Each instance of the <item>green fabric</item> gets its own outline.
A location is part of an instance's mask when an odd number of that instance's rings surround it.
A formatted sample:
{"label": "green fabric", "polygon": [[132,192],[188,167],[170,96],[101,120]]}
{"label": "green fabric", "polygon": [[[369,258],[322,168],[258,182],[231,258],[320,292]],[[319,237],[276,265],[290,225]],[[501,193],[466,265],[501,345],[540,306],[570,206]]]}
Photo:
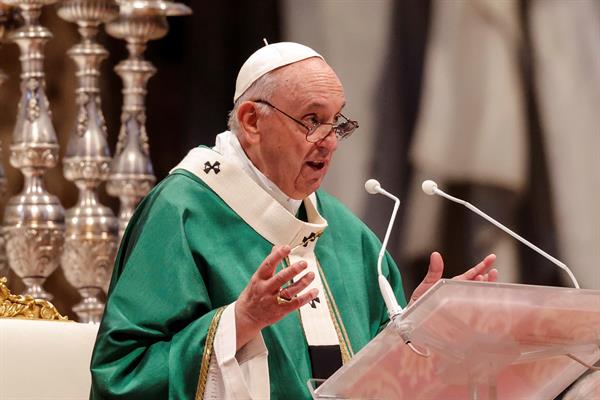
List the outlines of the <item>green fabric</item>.
{"label": "green fabric", "polygon": [[[234,302],[244,288],[257,267],[271,250],[272,245],[260,236],[197,177],[186,171],[178,170],[161,182],[140,204],[127,229],[116,261],[105,312],[92,357],[92,399],[110,398],[143,399],[190,399],[195,396],[207,332],[216,309]],[[332,196],[319,190],[317,194],[319,211],[330,225],[317,243],[316,252],[355,352],[367,344],[387,322],[385,307],[378,290],[376,264],[380,243],[373,233]],[[310,399],[305,382],[310,378],[311,370],[306,341],[298,317],[299,313],[295,312],[262,331],[269,353],[268,357],[272,399]],[[391,258],[386,254],[382,268],[402,303],[404,299],[399,272]]]}

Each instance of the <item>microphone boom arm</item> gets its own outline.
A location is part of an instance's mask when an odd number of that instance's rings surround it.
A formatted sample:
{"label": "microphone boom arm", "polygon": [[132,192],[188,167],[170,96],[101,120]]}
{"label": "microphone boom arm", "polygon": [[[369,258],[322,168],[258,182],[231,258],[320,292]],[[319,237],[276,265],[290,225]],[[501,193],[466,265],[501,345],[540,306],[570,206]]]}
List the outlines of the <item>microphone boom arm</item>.
{"label": "microphone boom arm", "polygon": [[538,253],[542,255],[567,273],[575,287],[579,289],[580,287],[575,277],[569,268],[564,263],[547,253],[524,238],[509,229],[474,206],[470,203],[447,194],[435,186],[431,190],[435,193],[451,201],[464,206],[486,220],[516,239]]}
{"label": "microphone boom arm", "polygon": [[381,194],[395,201],[393,210],[381,248],[379,253],[377,265],[378,279],[380,290],[388,311],[388,315],[391,321],[402,314],[403,310],[396,298],[392,288],[385,276],[383,275],[381,266],[387,245],[400,203],[399,199],[382,188],[378,181],[374,179],[369,179],[365,184],[365,190],[371,194]]}

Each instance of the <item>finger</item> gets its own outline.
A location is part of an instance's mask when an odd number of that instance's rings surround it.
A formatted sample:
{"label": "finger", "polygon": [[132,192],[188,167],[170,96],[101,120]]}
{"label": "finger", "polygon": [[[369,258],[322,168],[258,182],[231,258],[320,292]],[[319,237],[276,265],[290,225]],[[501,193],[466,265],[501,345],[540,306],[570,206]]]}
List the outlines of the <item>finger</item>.
{"label": "finger", "polygon": [[486,257],[479,263],[464,273],[453,278],[459,280],[474,280],[478,275],[482,275],[488,272],[491,268],[496,258],[495,254],[491,254]]}
{"label": "finger", "polygon": [[291,299],[298,294],[303,290],[310,285],[310,283],[314,280],[315,276],[313,272],[309,271],[308,273],[303,276],[303,277],[293,284],[279,291],[279,295],[287,299]]}
{"label": "finger", "polygon": [[307,268],[307,264],[305,261],[301,261],[291,265],[291,266],[282,270],[270,278],[267,283],[266,289],[272,293],[279,292],[280,288],[286,284],[290,281],[297,275]]}
{"label": "finger", "polygon": [[430,257],[430,262],[427,274],[422,282],[430,284],[437,282],[441,277],[443,273],[444,264],[441,255],[437,252],[433,252]]}
{"label": "finger", "polygon": [[414,291],[411,297],[411,301],[415,301],[420,297],[434,284],[440,279],[443,273],[444,264],[441,255],[437,252],[433,252],[430,257],[430,262],[427,274],[423,280],[419,285]]}
{"label": "finger", "polygon": [[492,268],[488,273],[488,281],[491,282],[496,282],[498,277],[498,271],[496,268]]}
{"label": "finger", "polygon": [[311,301],[317,297],[319,293],[318,289],[314,288],[307,292],[297,297],[295,297],[288,303],[281,305],[284,310],[285,314],[289,313],[300,308]]}
{"label": "finger", "polygon": [[290,251],[290,247],[286,245],[284,246],[273,246],[270,254],[266,257],[257,270],[255,274],[258,278],[266,280],[272,277],[274,273],[277,266],[283,259],[289,255]]}

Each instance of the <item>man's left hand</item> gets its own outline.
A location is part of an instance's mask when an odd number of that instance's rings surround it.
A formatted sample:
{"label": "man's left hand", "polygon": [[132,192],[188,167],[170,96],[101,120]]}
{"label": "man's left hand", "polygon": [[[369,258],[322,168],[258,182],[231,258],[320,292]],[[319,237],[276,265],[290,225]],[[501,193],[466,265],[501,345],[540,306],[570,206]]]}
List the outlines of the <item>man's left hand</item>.
{"label": "man's left hand", "polygon": [[[460,280],[485,281],[494,282],[497,280],[498,270],[492,267],[496,257],[494,254],[490,254],[479,263],[464,273],[454,277],[451,279]],[[414,291],[410,299],[409,306],[421,296],[442,277],[444,265],[442,257],[438,252],[433,252],[430,257],[430,262],[427,274],[421,283]]]}

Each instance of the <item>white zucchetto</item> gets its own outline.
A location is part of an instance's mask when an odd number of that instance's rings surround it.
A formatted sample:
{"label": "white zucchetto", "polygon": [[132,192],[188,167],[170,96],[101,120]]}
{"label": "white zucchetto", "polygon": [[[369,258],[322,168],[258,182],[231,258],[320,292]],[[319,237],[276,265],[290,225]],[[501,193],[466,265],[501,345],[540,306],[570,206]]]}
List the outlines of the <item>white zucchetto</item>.
{"label": "white zucchetto", "polygon": [[323,58],[322,56],[312,49],[304,45],[292,42],[280,42],[266,45],[255,52],[250,56],[242,66],[237,77],[234,98],[234,102],[259,78],[267,73],[283,66],[314,57]]}

